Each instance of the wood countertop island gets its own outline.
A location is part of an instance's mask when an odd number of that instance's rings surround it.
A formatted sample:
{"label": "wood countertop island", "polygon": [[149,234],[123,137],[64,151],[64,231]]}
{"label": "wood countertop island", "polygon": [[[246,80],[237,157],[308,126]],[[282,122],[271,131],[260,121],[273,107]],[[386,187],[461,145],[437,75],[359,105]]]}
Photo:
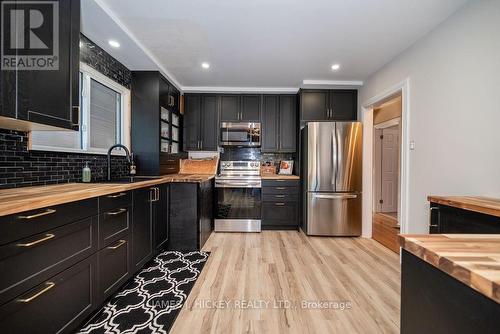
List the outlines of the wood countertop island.
{"label": "wood countertop island", "polygon": [[402,249],[401,294],[401,333],[497,333],[500,326],[500,234],[433,234],[431,235],[400,235],[398,240]]}
{"label": "wood countertop island", "polygon": [[106,195],[165,183],[180,182],[204,182],[214,178],[216,175],[194,174],[171,174],[148,180],[131,183],[71,183],[43,186],[16,188],[0,190],[0,216],[4,216],[30,210],[82,200]]}
{"label": "wood countertop island", "polygon": [[453,234],[435,235],[400,235],[399,240],[400,246],[404,249],[428,263],[439,269],[484,295],[500,304],[500,235],[483,235],[477,234],[471,235]]}
{"label": "wood countertop island", "polygon": [[500,199],[480,196],[428,196],[428,201],[430,202],[462,209],[481,213],[498,217],[500,217]]}

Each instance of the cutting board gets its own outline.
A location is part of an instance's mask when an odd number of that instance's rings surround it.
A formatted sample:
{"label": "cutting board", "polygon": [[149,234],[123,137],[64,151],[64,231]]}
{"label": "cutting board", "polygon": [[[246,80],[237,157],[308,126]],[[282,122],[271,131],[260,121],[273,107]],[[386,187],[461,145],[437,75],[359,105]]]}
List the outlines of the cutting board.
{"label": "cutting board", "polygon": [[210,159],[180,159],[180,167],[179,174],[203,174],[214,175],[217,173],[218,159],[219,158],[215,157]]}

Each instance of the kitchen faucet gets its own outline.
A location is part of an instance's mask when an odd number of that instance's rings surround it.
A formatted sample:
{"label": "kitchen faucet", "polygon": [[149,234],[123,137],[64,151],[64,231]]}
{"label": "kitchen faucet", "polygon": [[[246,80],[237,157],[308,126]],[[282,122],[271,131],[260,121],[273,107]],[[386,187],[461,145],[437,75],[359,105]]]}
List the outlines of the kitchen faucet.
{"label": "kitchen faucet", "polygon": [[126,154],[127,160],[130,166],[130,170],[134,170],[135,172],[135,167],[133,161],[132,161],[130,153],[127,147],[121,144],[115,144],[109,148],[107,155],[107,180],[110,181],[111,179],[111,152],[116,148],[123,148]]}

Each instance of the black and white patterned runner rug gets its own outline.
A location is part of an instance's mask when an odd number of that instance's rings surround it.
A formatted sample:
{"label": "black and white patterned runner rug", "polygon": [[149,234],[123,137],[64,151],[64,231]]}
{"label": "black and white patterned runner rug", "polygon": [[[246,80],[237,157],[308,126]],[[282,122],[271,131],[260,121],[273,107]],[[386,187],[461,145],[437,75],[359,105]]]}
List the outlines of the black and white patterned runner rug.
{"label": "black and white patterned runner rug", "polygon": [[175,320],[209,256],[208,252],[197,251],[186,253],[175,251],[167,251],[157,256],[151,263],[137,274],[134,279],[112,298],[94,318],[81,329],[78,333],[114,333],[118,334],[133,333],[168,333]]}

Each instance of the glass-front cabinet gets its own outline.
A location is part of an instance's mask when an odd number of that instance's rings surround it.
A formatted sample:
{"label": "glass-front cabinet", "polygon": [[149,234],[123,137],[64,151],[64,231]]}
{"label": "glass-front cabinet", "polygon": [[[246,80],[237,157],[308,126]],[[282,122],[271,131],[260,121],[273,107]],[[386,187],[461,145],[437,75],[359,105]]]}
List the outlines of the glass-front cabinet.
{"label": "glass-front cabinet", "polygon": [[164,81],[162,81],[162,87],[161,91],[162,95],[160,101],[160,122],[161,126],[160,131],[160,147],[161,153],[172,154],[178,153],[182,150],[180,133],[181,131],[181,116],[179,108],[179,92],[171,85]]}

